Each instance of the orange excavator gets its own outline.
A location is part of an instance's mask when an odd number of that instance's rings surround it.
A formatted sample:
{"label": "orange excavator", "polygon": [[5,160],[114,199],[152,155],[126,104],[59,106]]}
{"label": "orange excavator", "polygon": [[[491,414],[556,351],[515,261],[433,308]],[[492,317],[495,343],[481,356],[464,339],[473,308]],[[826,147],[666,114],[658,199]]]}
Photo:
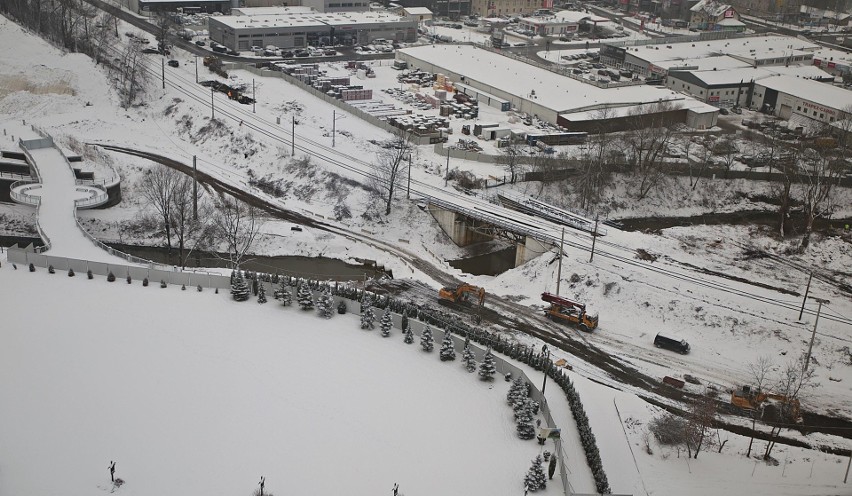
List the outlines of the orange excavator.
{"label": "orange excavator", "polygon": [[445,287],[440,289],[438,295],[439,299],[439,303],[444,304],[450,303],[472,305],[474,297],[478,303],[478,307],[482,307],[485,296],[485,289],[465,283],[461,283],[456,287]]}
{"label": "orange excavator", "polygon": [[787,411],[789,416],[797,423],[801,423],[802,419],[800,411],[800,403],[798,399],[794,398],[791,399],[784,395],[761,391],[762,390],[746,385],[732,390],[731,399],[731,403],[736,406],[749,411],[762,409],[767,407],[771,407],[775,409],[783,409]]}
{"label": "orange excavator", "polygon": [[588,331],[594,330],[598,324],[598,318],[597,314],[591,315],[586,312],[586,305],[546,292],[541,294],[542,300],[551,304],[544,312],[546,317],[556,322],[563,322],[577,327],[581,330]]}

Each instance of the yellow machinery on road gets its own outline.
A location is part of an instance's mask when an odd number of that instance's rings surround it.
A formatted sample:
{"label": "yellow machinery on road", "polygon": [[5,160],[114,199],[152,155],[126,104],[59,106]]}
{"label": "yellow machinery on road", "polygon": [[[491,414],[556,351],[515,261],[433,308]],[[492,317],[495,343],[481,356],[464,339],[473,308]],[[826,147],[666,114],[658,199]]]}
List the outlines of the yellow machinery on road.
{"label": "yellow machinery on road", "polygon": [[440,303],[468,304],[469,305],[473,303],[470,299],[475,298],[480,308],[483,304],[485,296],[485,289],[465,283],[463,283],[454,288],[450,287],[441,288],[438,295]]}
{"label": "yellow machinery on road", "polygon": [[585,304],[580,303],[546,292],[542,294],[542,300],[551,304],[545,311],[545,316],[553,321],[567,323],[585,331],[590,331],[595,329],[598,325],[598,316],[587,314]]}

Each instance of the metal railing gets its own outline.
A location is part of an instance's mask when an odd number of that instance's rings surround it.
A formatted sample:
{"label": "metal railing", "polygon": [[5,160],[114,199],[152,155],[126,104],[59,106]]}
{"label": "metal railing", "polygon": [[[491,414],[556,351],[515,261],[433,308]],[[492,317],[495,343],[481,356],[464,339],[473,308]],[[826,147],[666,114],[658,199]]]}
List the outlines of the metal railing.
{"label": "metal railing", "polygon": [[95,195],[89,198],[78,199],[74,201],[77,208],[90,208],[102,205],[108,201],[109,199],[107,192],[102,186],[94,185],[88,188],[75,188],[79,192],[88,192],[95,191]]}
{"label": "metal railing", "polygon": [[15,173],[7,172],[0,171],[0,179],[12,179],[23,180],[30,179],[33,177],[28,174]]}
{"label": "metal railing", "polygon": [[[12,200],[18,203],[35,206],[39,206],[40,202],[40,198],[41,197],[27,194],[27,191],[34,189],[40,188],[41,184],[35,181],[29,179],[25,179],[14,182],[10,186],[10,196]],[[15,191],[16,188],[21,188],[21,191]]]}

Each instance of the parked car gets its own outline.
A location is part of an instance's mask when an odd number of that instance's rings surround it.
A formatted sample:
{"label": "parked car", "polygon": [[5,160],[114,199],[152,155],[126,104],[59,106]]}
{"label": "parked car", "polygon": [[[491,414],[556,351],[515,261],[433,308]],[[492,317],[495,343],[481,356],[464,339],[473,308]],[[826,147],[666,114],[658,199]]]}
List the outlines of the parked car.
{"label": "parked car", "polygon": [[198,40],[194,43],[198,46],[205,46],[206,44],[205,42],[201,40]]}
{"label": "parked car", "polygon": [[654,344],[656,347],[678,352],[682,354],[687,354],[690,350],[689,344],[684,340],[679,340],[661,335],[662,334],[657,334],[654,340]]}
{"label": "parked car", "polygon": [[177,60],[171,59],[173,60],[170,60],[166,63],[171,67],[179,67],[180,65],[180,64]]}
{"label": "parked car", "polygon": [[160,52],[156,49],[152,48],[146,48],[142,49],[142,51],[143,54],[157,54]]}
{"label": "parked car", "polygon": [[719,113],[722,115],[729,115],[730,113],[728,109],[723,107],[719,108]]}
{"label": "parked car", "polygon": [[293,58],[294,54],[292,51],[282,51],[281,53],[281,57],[284,58]]}

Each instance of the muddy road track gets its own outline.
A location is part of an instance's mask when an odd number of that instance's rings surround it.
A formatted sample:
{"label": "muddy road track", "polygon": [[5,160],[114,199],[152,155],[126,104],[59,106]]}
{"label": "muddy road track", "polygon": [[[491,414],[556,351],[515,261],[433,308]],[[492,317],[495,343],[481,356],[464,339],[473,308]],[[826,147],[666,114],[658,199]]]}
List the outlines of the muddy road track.
{"label": "muddy road track", "polygon": [[[651,403],[676,413],[681,411],[670,402],[682,403],[690,400],[693,395],[662,383],[660,379],[642,373],[612,354],[599,349],[587,340],[583,333],[572,328],[546,320],[538,311],[504,298],[486,297],[486,306],[481,309],[482,328],[503,333],[520,332],[536,338],[573,356],[598,370],[590,379],[613,388],[629,390]],[[275,218],[296,223],[370,244],[392,254],[433,279],[441,285],[454,286],[462,282],[413,253],[362,233],[348,230],[287,209],[256,194],[242,189],[201,171],[196,171],[199,183],[217,192],[227,194],[264,211]],[[377,281],[371,289],[411,301],[417,305],[438,308],[436,290],[420,282],[411,280]],[[820,432],[852,439],[852,422],[845,419],[835,418],[804,412],[808,432]],[[167,157],[131,148],[99,143],[88,143],[110,151],[132,155],[158,163],[193,176],[193,167]],[[745,412],[732,408],[723,391],[719,405],[721,413],[741,415]],[[455,314],[460,322],[470,319],[473,311],[442,308],[446,311]],[[751,429],[721,422],[720,427],[750,436]],[[781,437],[777,442],[799,446],[807,446],[799,440]],[[765,439],[767,434],[755,432],[756,438]],[[661,357],[661,366],[666,366],[665,357]]]}

